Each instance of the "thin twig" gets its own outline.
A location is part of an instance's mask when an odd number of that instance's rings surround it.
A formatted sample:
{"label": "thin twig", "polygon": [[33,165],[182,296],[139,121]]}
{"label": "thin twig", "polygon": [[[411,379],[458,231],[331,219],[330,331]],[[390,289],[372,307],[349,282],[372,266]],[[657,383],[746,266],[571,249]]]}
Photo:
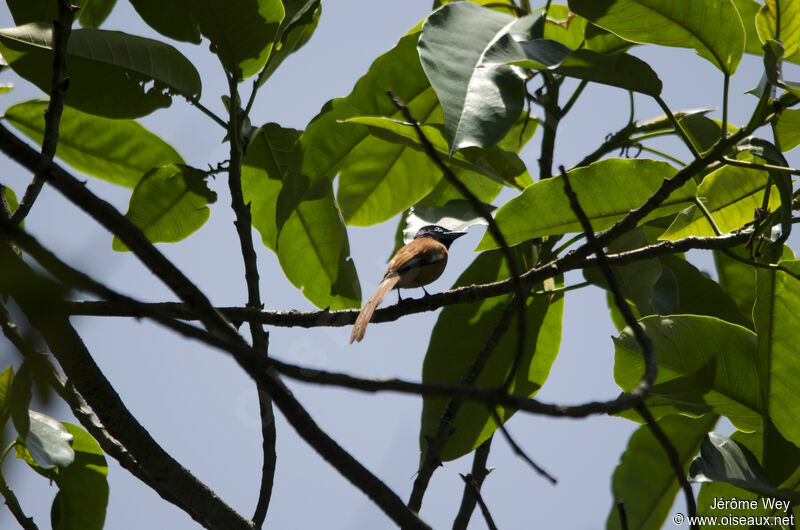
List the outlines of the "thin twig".
{"label": "thin twig", "polygon": [[495,408],[490,407],[490,412],[491,412],[495,422],[506,440],[512,448],[515,454],[522,458],[536,473],[548,480],[551,484],[556,485],[558,480],[555,478],[532,460],[516,442],[506,428],[503,421],[500,417]]}
{"label": "thin twig", "polygon": [[[408,505],[410,509],[419,512],[423,498],[433,472],[441,465],[441,453],[453,431],[453,425],[464,400],[453,397],[444,408],[435,435],[428,442],[421,464],[414,482]],[[460,386],[472,388],[482,372],[500,340],[507,330],[517,311],[517,305],[511,300],[505,307],[483,346],[470,366],[465,372],[461,379]]]}
{"label": "thin twig", "polygon": [[629,528],[626,509],[623,501],[616,502],[616,506],[620,520],[620,526],[621,530],[628,530]]}
{"label": "thin twig", "polygon": [[667,117],[672,124],[675,130],[683,141],[696,160],[702,156],[694,145],[686,131],[664,101],[660,96],[654,96],[656,101],[665,113]]}
{"label": "thin twig", "polygon": [[[479,492],[485,479],[492,470],[486,467],[493,437],[491,436],[475,450],[471,471],[466,477],[475,483]],[[453,524],[453,530],[466,530],[477,501],[477,497],[475,494],[475,489],[466,482],[461,503]]]}
{"label": "thin twig", "polygon": [[39,194],[46,180],[51,164],[56,152],[59,138],[59,126],[69,81],[66,69],[67,48],[73,20],[78,7],[70,4],[69,0],[57,0],[58,20],[53,20],[53,59],[50,98],[44,117],[45,124],[40,158],[32,180],[11,217],[11,221],[16,224],[20,224],[28,214]]}
{"label": "thin twig", "polygon": [[[637,411],[645,421],[652,434],[660,444],[666,453],[671,466],[682,489],[687,503],[687,509],[689,521],[696,520],[697,512],[697,508],[693,493],[685,471],[681,463],[679,454],[674,446],[645,405],[641,402],[636,408]],[[690,524],[690,528],[696,530],[700,527],[695,522]]]}
{"label": "thin twig", "polygon": [[32,517],[28,517],[22,509],[16,496],[6,482],[1,472],[0,475],[0,496],[2,496],[6,505],[16,520],[24,530],[39,530]]}
{"label": "thin twig", "polygon": [[199,102],[199,97],[192,98],[186,98],[189,103],[197,108],[216,123],[223,128],[227,130],[228,129],[228,125],[223,119],[218,116],[212,111]]}
{"label": "thin twig", "polygon": [[479,487],[476,483],[473,478],[464,475],[460,475],[466,486],[472,489],[485,521],[489,530],[497,530],[497,527],[484,500],[483,499]]}
{"label": "thin twig", "polygon": [[[263,308],[260,293],[257,258],[253,244],[250,205],[244,202],[241,179],[243,150],[239,117],[239,106],[238,79],[229,74],[230,104],[230,114],[228,136],[230,143],[230,163],[228,168],[231,205],[236,217],[234,223],[238,236],[245,269],[245,278],[248,295],[247,307],[259,310]],[[266,390],[257,384],[262,436],[262,463],[261,482],[256,506],[252,520],[256,529],[261,528],[265,519],[270,502],[273,486],[276,463],[276,428],[272,403]],[[260,323],[249,323],[254,350],[264,356],[268,355],[268,337]]]}

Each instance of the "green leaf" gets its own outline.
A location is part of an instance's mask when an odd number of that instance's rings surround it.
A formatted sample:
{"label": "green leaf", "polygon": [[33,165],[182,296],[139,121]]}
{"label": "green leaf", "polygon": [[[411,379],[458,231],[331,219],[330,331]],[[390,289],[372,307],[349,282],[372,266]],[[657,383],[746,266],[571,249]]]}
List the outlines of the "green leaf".
{"label": "green leaf", "polygon": [[191,13],[198,22],[202,34],[211,41],[212,50],[216,53],[226,70],[233,73],[241,80],[258,73],[266,62],[285,14],[281,0],[194,0],[189,3]]}
{"label": "green leaf", "polygon": [[741,19],[733,3],[729,0],[693,0],[689,2],[676,2],[669,0],[569,0],[569,6],[571,10],[628,41],[678,47],[693,48],[701,56],[729,75],[735,72],[745,48],[745,34]]}
{"label": "green leaf", "polygon": [[539,39],[515,43],[516,47],[509,44],[508,40],[499,40],[496,46],[508,46],[505,50],[492,56],[492,61],[497,60],[501,55],[505,63],[533,69],[547,69],[563,75],[600,83],[657,97],[662,89],[662,82],[648,64],[634,56],[623,53],[618,53],[609,55],[585,49],[571,51],[565,47],[558,48],[553,41]]}
{"label": "green leaf", "polygon": [[777,140],[783,152],[788,152],[800,145],[800,109],[784,109],[778,117],[775,129]]}
{"label": "green leaf", "polygon": [[295,129],[284,128],[274,123],[269,123],[260,128],[258,135],[251,142],[243,159],[242,176],[242,187],[245,204],[250,204],[253,227],[259,231],[264,246],[274,251],[277,249],[278,228],[276,222],[276,202],[281,189],[288,176],[294,146],[302,132]]}
{"label": "green leaf", "polygon": [[[511,298],[507,295],[469,304],[461,304],[444,307],[433,330],[423,366],[423,381],[429,383],[457,383],[474,360]],[[526,397],[535,394],[545,381],[559,349],[563,308],[563,293],[555,293],[527,298],[527,337],[524,356],[519,370],[510,390],[513,394]],[[453,423],[454,430],[441,455],[443,461],[452,460],[470,452],[493,434],[497,427],[487,408],[480,403],[464,402]],[[516,348],[517,325],[515,318],[493,352],[477,382],[477,387],[496,388],[504,382],[512,366]],[[454,286],[464,286],[509,278],[509,273],[500,251],[481,253],[456,282]],[[426,437],[435,436],[447,399],[424,398],[420,436],[421,451],[425,452],[427,444]],[[505,422],[515,411],[500,408],[497,413]],[[557,285],[563,285],[563,279],[558,278]]]}
{"label": "green leaf", "polygon": [[[749,328],[753,327],[748,313],[744,315],[740,313],[734,300],[722,289],[720,285],[699,270],[686,260],[675,256],[666,255],[659,258],[663,266],[669,274],[674,281],[674,292],[677,296],[675,307],[670,313],[659,314],[688,314],[713,316],[725,321]],[[655,299],[660,286],[658,283],[652,295]]]}
{"label": "green leaf", "polygon": [[757,493],[764,496],[773,498],[782,496],[776,487],[769,481],[757,459],[747,448],[733,440],[713,432],[709,432],[700,445],[700,454],[692,463],[689,470],[690,480],[697,482],[725,482],[746,490]]}
{"label": "green leaf", "polygon": [[320,179],[308,190],[281,229],[277,241],[278,257],[285,274],[292,284],[303,290],[304,296],[318,307],[334,310],[360,307],[361,290],[354,264],[349,256],[350,252],[346,229],[334,199],[331,183],[326,179]]}
{"label": "green leaf", "polygon": [[[756,268],[741,262],[730,257],[721,251],[715,250],[714,256],[719,284],[735,302],[741,314],[751,319],[756,296]],[[743,248],[737,247],[729,250],[741,257],[749,258],[749,252]]]}
{"label": "green leaf", "polygon": [[[199,97],[201,90],[201,81],[198,73],[191,62],[173,47],[161,42],[119,32],[91,29],[72,30],[68,44],[67,59],[69,66],[70,84],[65,103],[82,111],[112,118],[130,118],[142,116],[171,104],[171,94],[176,93],[188,98]],[[46,92],[50,91],[52,72],[52,26],[44,23],[32,23],[22,26],[0,30],[0,52],[14,71]]]}
{"label": "green leaf", "polygon": [[557,41],[573,50],[579,48],[583,42],[587,23],[585,19],[572,13],[566,5],[550,4],[545,21],[544,28],[543,38],[546,39]]}
{"label": "green leaf", "polygon": [[635,44],[625,40],[610,32],[591,23],[587,23],[585,33],[585,48],[600,53],[605,53],[609,54],[613,53],[622,52],[627,50]]}
{"label": "green leaf", "polygon": [[[144,175],[133,191],[126,216],[139,228],[151,242],[177,242],[187,237],[200,228],[208,219],[210,211],[206,204],[216,202],[216,194],[208,189],[206,182],[207,174],[200,170],[180,164],[171,164],[159,168],[155,168]],[[113,250],[128,251],[127,247],[115,236],[112,245]]]}
{"label": "green leaf", "polygon": [[[757,33],[762,44],[771,39],[776,39],[781,41],[787,57],[796,51],[800,42],[800,3],[793,0],[765,0],[765,5],[761,6],[756,16],[755,23]],[[780,33],[777,32],[778,6],[780,6]]]}
{"label": "green leaf", "polygon": [[116,0],[87,0],[80,14],[79,19],[81,26],[85,28],[98,28],[104,22],[115,6]]}
{"label": "green leaf", "polygon": [[9,403],[11,418],[14,426],[18,434],[23,438],[27,436],[30,427],[29,408],[32,396],[32,379],[31,368],[29,362],[24,361],[13,380],[11,386],[9,397]]}
{"label": "green leaf", "polygon": [[[737,428],[750,431],[760,428],[763,408],[759,380],[752,375],[756,373],[756,335],[748,329],[712,317],[693,315],[676,315],[672,316],[648,316],[639,321],[653,342],[658,362],[658,375],[650,395],[671,400],[676,411],[697,414],[712,412],[728,417]],[[644,365],[640,347],[630,329],[626,328],[614,341],[616,350],[614,378],[623,390],[630,390],[639,382],[644,371]]]}
{"label": "green leaf", "polygon": [[[373,116],[402,117],[385,92],[390,89],[405,102],[416,119],[426,123],[441,123],[441,109],[420,64],[416,49],[417,33],[403,37],[393,49],[375,60],[369,70],[356,84],[349,96],[328,102],[317,117],[308,125],[299,142],[302,177],[292,177],[292,183],[300,190],[281,196],[278,207],[278,226],[294,206],[298,197],[318,179],[324,177],[331,180],[340,171],[337,196],[346,221],[359,226],[370,225],[384,221],[409,207],[430,192],[442,176],[440,171],[425,154],[405,145],[391,143],[371,135],[367,126],[340,121],[357,116]],[[299,185],[303,177],[306,181],[305,187]]]}
{"label": "green leaf", "polygon": [[484,55],[498,39],[509,32],[515,24],[522,23],[510,15],[493,11],[468,2],[457,2],[446,5],[432,13],[424,23],[418,45],[420,61],[442,105],[446,134],[451,154],[467,146],[487,147],[493,145],[503,137],[521,113],[523,106],[522,71],[511,67],[483,68]]}
{"label": "green leaf", "polygon": [[[6,93],[10,92],[14,88],[14,84],[12,83],[0,83],[0,95]],[[1,67],[0,70],[2,69]]]}
{"label": "green leaf", "polygon": [[[623,218],[631,210],[638,207],[660,187],[665,179],[672,177],[677,171],[667,163],[645,159],[608,159],[569,171],[569,178],[582,206],[596,231],[604,230]],[[536,237],[582,231],[580,225],[563,190],[563,180],[559,175],[533,184],[500,208],[495,217],[509,244],[514,245]],[[644,220],[651,219],[679,211],[694,198],[696,189],[693,182],[689,181],[676,191]],[[475,250],[485,250],[497,247],[488,232]]]}
{"label": "green leaf", "polygon": [[777,430],[788,440],[796,445],[800,445],[800,421],[796,407],[791,406],[800,398],[800,365],[797,361],[800,356],[800,336],[797,332],[800,322],[800,280],[791,275],[800,275],[800,261],[785,260],[778,262],[787,272],[761,268],[757,269],[757,294],[754,312],[755,327],[758,333],[758,354],[759,364],[757,373],[762,381],[762,398],[766,404],[765,410]]}
{"label": "green leaf", "polygon": [[263,85],[282,62],[292,53],[300,49],[311,37],[317,26],[322,10],[321,0],[283,0],[285,16],[279,28],[275,46],[270,55],[263,75],[258,78],[259,86]]}
{"label": "green leaf", "polygon": [[18,206],[18,201],[17,197],[15,193],[11,188],[7,186],[3,186],[3,191],[10,210],[13,213]]}
{"label": "green leaf", "polygon": [[129,0],[132,5],[142,19],[152,28],[161,34],[175,40],[190,42],[198,44],[202,41],[198,23],[191,11],[192,4],[181,0]]}
{"label": "green leaf", "polygon": [[[680,487],[669,461],[660,443],[656,440],[648,426],[644,425],[636,430],[631,437],[612,478],[613,503],[606,524],[608,530],[614,530],[623,528],[616,505],[619,501],[624,503],[627,517],[627,528],[648,529],[661,529]],[[688,468],[702,441],[709,430],[713,429],[719,417],[713,414],[707,414],[698,419],[677,415],[666,416],[659,420],[658,424],[674,445],[684,470]]]}
{"label": "green leaf", "polygon": [[[753,221],[754,209],[761,207],[764,193],[768,180],[768,172],[729,165],[725,165],[707,175],[697,188],[698,196],[712,216],[721,232],[726,233],[742,228],[748,223]],[[690,236],[715,236],[714,231],[698,207],[692,205],[678,215],[669,228],[659,239],[675,240]],[[770,206],[774,207],[780,204],[780,198],[773,192],[770,196]]]}
{"label": "green leaf", "polygon": [[[64,107],[59,129],[59,140],[56,153],[59,158],[81,172],[120,185],[133,188],[147,171],[153,168],[172,163],[183,163],[181,156],[167,143],[135,121],[131,120],[114,120],[84,113],[69,107]],[[8,107],[4,118],[36,143],[41,143],[44,130],[44,113],[48,104],[47,100],[31,100]]]}
{"label": "green leaf", "polygon": [[[53,21],[59,18],[58,11],[57,0],[7,0],[6,3],[16,25],[19,26],[32,22],[43,22],[52,25]],[[77,0],[71,3],[83,9],[87,0]]]}
{"label": "green leaf", "polygon": [[[443,124],[419,125],[426,137],[445,161],[455,167],[481,173],[503,184],[507,184],[522,189],[533,182],[516,152],[504,150],[498,145],[483,149],[473,147],[461,150],[448,160],[449,153]],[[420,152],[425,152],[413,125],[409,123],[382,117],[354,117],[344,121],[348,123],[359,123],[367,126],[373,135],[391,142],[409,146]]]}
{"label": "green leaf", "polygon": [[107,479],[108,469],[105,458],[100,447],[93,437],[79,427],[68,423],[63,423],[64,427],[74,437],[72,446],[75,452],[75,461],[68,467],[60,471],[55,480],[59,490],[53,502],[51,513],[51,522],[53,530],[101,530],[104,526],[109,490]]}
{"label": "green leaf", "polygon": [[11,412],[11,400],[10,398],[14,375],[13,365],[9,365],[0,375],[0,429],[4,429]]}
{"label": "green leaf", "polygon": [[57,468],[64,469],[71,465],[75,459],[75,452],[72,447],[73,437],[61,423],[46,415],[29,409],[30,430],[24,435],[20,434],[26,447],[37,466],[44,470]]}

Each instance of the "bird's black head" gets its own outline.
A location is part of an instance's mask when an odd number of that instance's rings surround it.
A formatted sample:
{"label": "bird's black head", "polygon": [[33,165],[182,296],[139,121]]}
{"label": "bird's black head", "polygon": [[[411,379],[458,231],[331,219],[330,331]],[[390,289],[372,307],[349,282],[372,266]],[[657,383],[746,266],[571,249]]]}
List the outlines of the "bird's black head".
{"label": "bird's black head", "polygon": [[415,235],[414,239],[425,237],[431,238],[445,245],[449,249],[451,243],[456,239],[466,234],[466,232],[460,231],[452,231],[437,225],[426,225],[419,229]]}

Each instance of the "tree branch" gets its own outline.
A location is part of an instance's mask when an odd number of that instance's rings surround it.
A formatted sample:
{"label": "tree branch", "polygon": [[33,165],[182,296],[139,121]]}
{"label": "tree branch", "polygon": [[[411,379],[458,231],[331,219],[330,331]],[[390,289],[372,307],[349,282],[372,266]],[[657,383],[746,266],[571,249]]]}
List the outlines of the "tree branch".
{"label": "tree branch", "polygon": [[489,408],[494,420],[504,437],[511,447],[515,454],[522,458],[534,471],[548,480],[551,484],[555,485],[557,484],[557,480],[540,466],[534,462],[516,442],[508,431],[495,408]]}
{"label": "tree branch", "polygon": [[[230,142],[229,187],[231,195],[231,206],[237,218],[234,222],[237,232],[244,264],[248,298],[247,307],[259,310],[263,309],[260,293],[257,257],[253,246],[250,205],[244,203],[241,179],[243,148],[241,141],[241,128],[239,120],[240,105],[238,89],[238,80],[229,73],[230,105],[230,117],[228,135]],[[262,439],[262,468],[259,494],[252,520],[256,528],[261,528],[266,517],[272,492],[276,462],[276,428],[272,403],[266,391],[257,383]],[[261,324],[249,322],[253,347],[256,352],[264,356],[268,355],[268,337]]]}
{"label": "tree branch", "polygon": [[20,224],[30,211],[44,184],[57,148],[59,133],[59,126],[69,80],[66,74],[66,59],[68,42],[75,13],[79,8],[70,4],[69,0],[57,0],[59,19],[53,21],[53,59],[50,98],[44,117],[45,124],[40,157],[32,180],[11,217],[11,221],[16,224]]}
{"label": "tree branch", "polygon": [[[491,445],[492,437],[490,437],[475,450],[471,471],[465,478],[473,482],[479,491],[485,479],[492,470],[486,467]],[[466,530],[477,501],[477,497],[475,494],[476,488],[471,487],[471,483],[465,483],[465,486],[460,507],[453,524],[453,530]]]}
{"label": "tree branch", "polygon": [[39,530],[32,517],[27,517],[22,509],[16,496],[6,482],[1,472],[0,475],[0,496],[2,496],[9,510],[20,525],[25,530]]}
{"label": "tree branch", "polygon": [[471,488],[478,504],[480,508],[485,521],[489,530],[497,530],[497,526],[494,522],[489,510],[482,497],[479,486],[474,479],[467,476],[461,475],[462,480],[465,482],[467,488]]}

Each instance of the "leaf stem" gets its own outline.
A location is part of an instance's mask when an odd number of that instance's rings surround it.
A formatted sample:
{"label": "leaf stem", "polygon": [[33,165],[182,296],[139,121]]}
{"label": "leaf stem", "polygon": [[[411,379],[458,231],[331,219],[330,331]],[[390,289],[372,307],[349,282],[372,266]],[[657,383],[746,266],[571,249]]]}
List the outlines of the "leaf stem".
{"label": "leaf stem", "polygon": [[559,113],[559,118],[563,118],[563,116],[567,114],[583,91],[589,82],[583,79],[578,86],[572,94],[569,99]]}
{"label": "leaf stem", "polygon": [[228,124],[221,118],[215,114],[209,109],[199,102],[199,98],[187,98],[187,101],[209,117],[216,123],[226,130],[228,129]]}
{"label": "leaf stem", "polygon": [[727,72],[724,74],[723,93],[722,120],[721,133],[721,139],[724,140],[727,136],[728,116],[729,98],[729,94],[730,76]]}
{"label": "leaf stem", "polygon": [[695,197],[694,200],[695,205],[699,208],[701,212],[706,219],[709,224],[717,237],[722,235],[721,231],[718,227],[710,212],[702,201],[699,197]]}
{"label": "leaf stem", "polygon": [[682,166],[688,165],[683,161],[667,153],[658,150],[648,146],[641,144],[639,144],[642,150],[649,152],[662,157],[666,159],[674,162]]}
{"label": "leaf stem", "polygon": [[694,157],[696,159],[700,159],[701,155],[697,150],[683,127],[660,96],[654,96],[656,101],[665,113],[675,130],[680,136]]}

